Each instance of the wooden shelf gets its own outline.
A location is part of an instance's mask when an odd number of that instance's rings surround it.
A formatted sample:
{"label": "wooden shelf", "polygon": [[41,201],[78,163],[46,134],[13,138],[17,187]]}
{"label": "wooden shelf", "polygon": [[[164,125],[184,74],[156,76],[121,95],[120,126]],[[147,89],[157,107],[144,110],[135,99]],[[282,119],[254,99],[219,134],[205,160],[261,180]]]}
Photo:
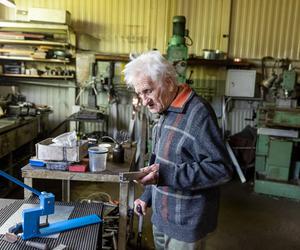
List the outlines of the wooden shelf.
{"label": "wooden shelf", "polygon": [[10,39],[0,39],[0,44],[10,44],[27,45],[45,45],[56,46],[65,47],[70,45],[68,43],[60,42],[51,41],[41,40],[27,40],[19,39],[21,40],[14,39],[16,40]]}
{"label": "wooden shelf", "polygon": [[48,75],[35,75],[19,74],[1,74],[1,76],[8,77],[26,78],[43,78],[60,79],[72,79],[74,78],[73,74],[72,76],[58,76],[54,75],[56,76]]}
{"label": "wooden shelf", "polygon": [[252,65],[247,62],[235,62],[231,59],[216,60],[200,58],[201,57],[197,57],[193,58],[189,58],[187,62],[187,64],[191,66],[195,66],[199,65],[217,67],[215,66],[224,67],[228,67],[228,68],[232,67],[236,67],[247,68],[251,66]]}
{"label": "wooden shelf", "polygon": [[57,63],[67,63],[71,62],[69,60],[55,59],[39,59],[28,57],[9,56],[0,56],[0,60],[2,59],[7,60],[11,60],[28,61],[32,61],[43,62],[47,62],[52,63],[50,62]]}
{"label": "wooden shelf", "polygon": [[[214,60],[204,59],[200,57],[192,57],[187,60],[187,64],[190,66],[200,66],[221,67],[228,67],[228,68],[232,67],[247,68],[251,66],[252,65],[247,62],[243,62],[245,61],[239,62],[235,62],[231,59],[218,60]],[[129,58],[128,54],[105,54],[99,53],[95,55],[96,60],[103,61],[124,62],[129,62]]]}
{"label": "wooden shelf", "polygon": [[129,58],[128,54],[103,54],[97,53],[99,54],[95,54],[95,59],[101,61],[106,61],[123,62],[129,62]]}
{"label": "wooden shelf", "polygon": [[76,47],[76,39],[74,31],[69,25],[63,24],[44,23],[34,22],[12,21],[5,21],[1,20],[0,23],[0,32],[15,32],[41,34],[58,34],[66,36],[66,42],[61,42],[42,40],[24,40],[4,39],[0,39],[0,43],[11,44],[42,45],[65,46],[69,46]]}

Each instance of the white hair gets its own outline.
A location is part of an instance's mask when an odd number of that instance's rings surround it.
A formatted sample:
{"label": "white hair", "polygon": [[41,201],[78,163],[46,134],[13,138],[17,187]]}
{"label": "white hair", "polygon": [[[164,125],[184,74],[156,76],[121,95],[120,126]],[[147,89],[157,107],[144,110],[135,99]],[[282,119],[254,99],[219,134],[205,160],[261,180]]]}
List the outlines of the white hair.
{"label": "white hair", "polygon": [[153,81],[161,83],[166,79],[170,79],[173,83],[177,84],[176,76],[176,72],[174,66],[161,55],[159,51],[150,51],[142,54],[127,64],[126,64],[125,68],[123,72],[125,76],[125,80],[128,86],[135,87],[133,86],[138,83],[136,81],[140,76],[149,77]]}

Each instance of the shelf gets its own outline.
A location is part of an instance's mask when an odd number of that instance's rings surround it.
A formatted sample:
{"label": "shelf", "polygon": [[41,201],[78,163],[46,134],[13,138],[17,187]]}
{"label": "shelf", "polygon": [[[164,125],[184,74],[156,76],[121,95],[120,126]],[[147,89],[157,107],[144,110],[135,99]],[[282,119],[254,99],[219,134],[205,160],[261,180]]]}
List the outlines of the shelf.
{"label": "shelf", "polygon": [[129,62],[130,60],[128,54],[103,54],[97,53],[99,54],[95,54],[95,59],[101,61],[106,61],[123,62]]}
{"label": "shelf", "polygon": [[57,63],[67,63],[71,62],[69,60],[55,59],[39,59],[28,57],[9,56],[0,56],[0,61],[1,59],[8,60],[12,60],[29,61],[43,62],[47,62],[52,63],[50,62]]}
{"label": "shelf", "polygon": [[47,45],[56,46],[65,47],[70,45],[67,43],[62,42],[58,42],[42,40],[27,40],[19,39],[21,40],[14,39],[16,40],[10,39],[0,39],[0,44],[11,44],[28,45]]}
{"label": "shelf", "polygon": [[34,75],[18,74],[1,74],[0,76],[9,77],[27,78],[44,78],[61,79],[72,79],[75,77],[73,76],[59,76],[43,75]]}
{"label": "shelf", "polygon": [[43,40],[20,40],[20,41],[12,39],[0,39],[0,43],[13,44],[23,44],[44,45],[65,46],[70,45],[74,47],[76,46],[76,39],[75,34],[72,28],[65,24],[41,23],[36,22],[6,21],[0,21],[0,32],[18,32],[27,33],[50,34],[57,34],[61,35],[61,34],[66,36],[66,42],[59,42]]}
{"label": "shelf", "polygon": [[[227,68],[233,67],[244,68],[248,68],[252,65],[251,64],[247,62],[235,62],[231,59],[217,60],[204,59],[200,57],[192,57],[187,60],[188,67],[189,66],[201,66],[222,67],[229,67]],[[99,53],[95,55],[95,59],[101,61],[126,62],[129,62],[129,58],[128,54],[105,54]]]}
{"label": "shelf", "polygon": [[230,68],[231,67],[248,68],[252,65],[251,64],[247,62],[235,62],[231,59],[216,60],[210,59],[206,59],[199,57],[194,57],[187,59],[187,64],[190,66],[195,66],[199,65],[208,66],[215,66],[226,67]]}
{"label": "shelf", "polygon": [[63,24],[58,24],[42,23],[32,22],[4,21],[0,21],[0,26],[2,30],[11,30],[30,31],[35,31],[39,29],[43,31],[45,34],[45,30],[50,30],[51,34],[54,29],[56,32],[60,31],[64,31],[64,32],[70,29],[71,28],[67,25]]}

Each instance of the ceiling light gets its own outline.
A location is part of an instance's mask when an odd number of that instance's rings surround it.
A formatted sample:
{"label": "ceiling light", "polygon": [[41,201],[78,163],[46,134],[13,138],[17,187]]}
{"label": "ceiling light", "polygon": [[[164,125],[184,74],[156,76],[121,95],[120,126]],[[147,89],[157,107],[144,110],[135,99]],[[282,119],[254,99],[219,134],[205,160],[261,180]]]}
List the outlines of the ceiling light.
{"label": "ceiling light", "polygon": [[0,3],[6,6],[11,8],[15,8],[16,6],[15,2],[12,0],[0,0]]}

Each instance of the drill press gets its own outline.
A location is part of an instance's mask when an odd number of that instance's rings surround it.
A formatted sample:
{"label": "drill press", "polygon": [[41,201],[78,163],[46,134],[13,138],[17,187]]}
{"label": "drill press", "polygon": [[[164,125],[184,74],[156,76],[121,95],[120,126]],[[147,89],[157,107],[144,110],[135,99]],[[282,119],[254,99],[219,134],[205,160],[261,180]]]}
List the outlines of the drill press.
{"label": "drill press", "polygon": [[171,62],[172,62],[176,70],[177,74],[178,82],[181,83],[185,83],[186,81],[186,72],[187,66],[188,52],[188,48],[187,46],[185,37],[188,37],[189,32],[188,29],[185,29],[186,20],[185,16],[174,16],[173,19],[173,34],[168,44],[167,53],[167,59]]}

